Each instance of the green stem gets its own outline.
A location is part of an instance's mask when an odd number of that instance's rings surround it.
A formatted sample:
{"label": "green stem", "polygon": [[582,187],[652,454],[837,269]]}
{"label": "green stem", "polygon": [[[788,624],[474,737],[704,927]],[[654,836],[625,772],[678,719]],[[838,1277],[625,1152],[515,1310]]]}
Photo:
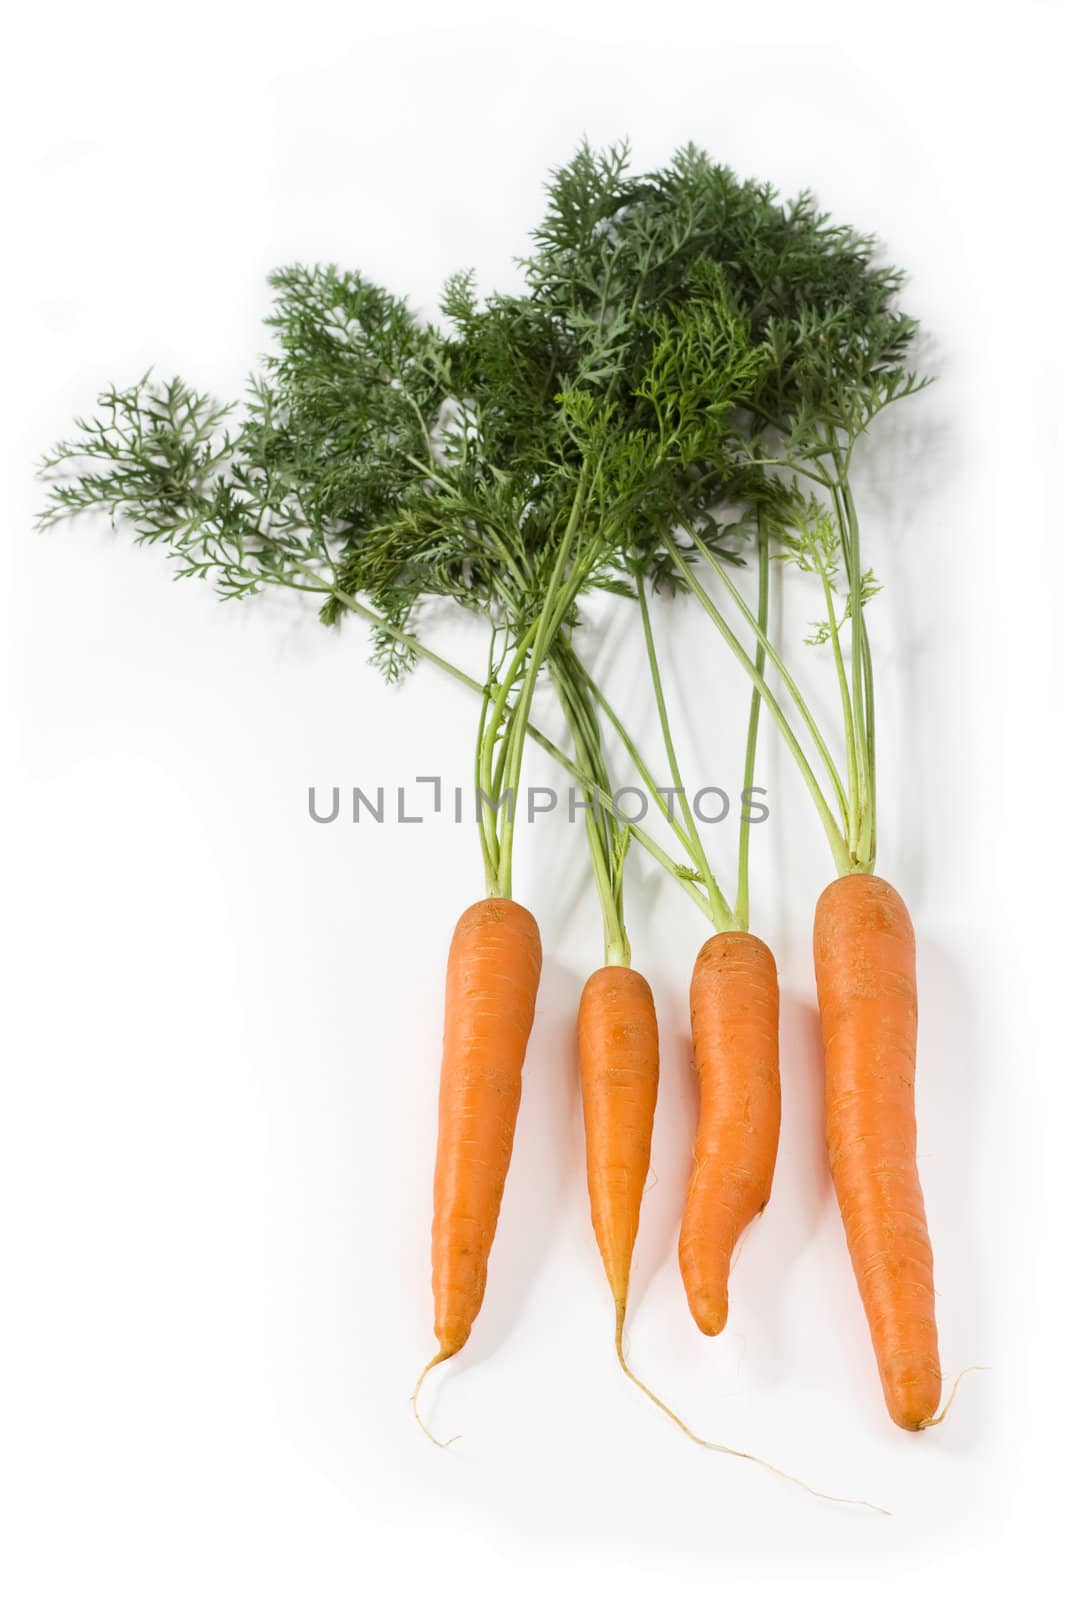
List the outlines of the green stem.
{"label": "green stem", "polygon": [[[486,686],[423,643],[417,635],[409,633],[358,600],[346,591],[334,586],[318,581],[309,587],[309,592],[332,597],[367,622],[442,671],[452,679],[483,698],[486,694]],[[558,746],[535,726],[529,723],[528,735],[565,770],[582,781],[582,774]],[[319,577],[314,568],[306,567],[306,571],[314,578]],[[611,802],[611,795],[606,795],[607,802]]]}
{"label": "green stem", "polygon": [[[309,566],[305,571],[316,581],[309,591],[332,596],[361,618],[438,668],[455,681],[482,697],[487,692],[484,685],[426,645],[415,635],[407,632],[356,599],[346,591],[319,581],[321,575]],[[722,931],[731,926],[731,916],[723,897],[717,896],[724,911],[712,908],[697,884],[680,876],[677,865],[667,853],[639,824],[629,822],[624,825],[653,859],[677,882],[706,918]],[[582,785],[588,781],[584,773],[547,735],[529,721],[526,734],[564,771]],[[607,788],[597,787],[595,791],[604,805],[613,808],[613,793]]]}
{"label": "green stem", "polygon": [[[751,822],[747,814],[749,810],[749,797],[753,784],[762,696],[756,684],[752,690],[743,773],[735,913],[736,927],[747,932],[749,925],[749,853]],[[758,625],[764,635],[768,630],[770,560],[768,532],[759,507],[757,529],[758,576]],[[765,647],[760,636],[755,645],[754,668],[758,678],[764,681]]]}
{"label": "green stem", "polygon": [[[651,797],[686,854],[691,855],[691,843],[689,837],[669,807],[657,784],[653,774],[619,715],[595,681],[577,659],[577,666],[597,704],[617,734]],[[732,911],[712,872],[704,895],[693,882],[682,878],[669,858],[661,851],[656,857],[688,891],[719,931],[726,931],[733,926]],[[635,823],[629,823],[633,835],[654,855],[647,837]]]}
{"label": "green stem", "polygon": [[[691,879],[681,876],[678,866],[661,846],[636,822],[626,821],[621,823],[651,856],[680,886],[707,919],[721,932],[731,927],[731,916],[725,904],[723,917],[720,911],[711,906],[704,893]],[[528,734],[568,773],[583,786],[590,780],[567,756],[536,728],[529,724]],[[612,808],[614,804],[612,792],[598,784],[593,790],[605,806]]]}
{"label": "green stem", "polygon": [[597,727],[577,685],[570,679],[564,666],[552,658],[550,672],[575,745],[578,767],[584,775],[583,788],[588,807],[584,818],[590,859],[603,917],[605,965],[630,966],[630,945],[624,923],[620,886],[615,882],[614,836],[602,811],[596,789],[609,786],[597,737]]}
{"label": "green stem", "polygon": [[876,854],[876,794],[875,703],[871,654],[862,596],[860,530],[856,508],[845,466],[841,480],[840,489],[845,510],[852,554],[852,672],[856,713],[859,724],[860,754],[865,781],[861,797],[862,817],[860,844],[860,865],[872,872]]}
{"label": "green stem", "polygon": [[486,889],[488,898],[494,895],[498,869],[496,836],[487,833],[482,820],[483,807],[480,797],[485,781],[485,739],[487,716],[491,700],[489,686],[492,677],[495,631],[492,627],[491,641],[488,662],[488,686],[481,692],[481,707],[477,736],[475,760],[476,800],[478,815],[480,845],[483,858]]}
{"label": "green stem", "polygon": [[852,700],[857,758],[862,777],[860,800],[864,806],[867,800],[865,776],[864,694],[862,676],[861,630],[863,626],[860,557],[857,522],[848,506],[850,566],[849,578],[851,621],[851,658]]}
{"label": "green stem", "polygon": [[[827,744],[793,677],[768,637],[767,631],[761,627],[722,564],[696,533],[688,530],[693,543],[719,577],[780,676],[813,741],[834,789],[844,832],[849,826],[849,813],[846,794],[838,771]],[[690,575],[691,586],[697,591],[705,592]],[[680,555],[675,545],[669,542],[670,554],[675,550],[674,560]],[[765,685],[765,678],[758,678],[760,682]]]}
{"label": "green stem", "polygon": [[875,723],[875,701],[872,659],[867,625],[863,622],[862,636],[863,654],[863,674],[865,690],[866,753],[869,787],[869,805],[867,810],[864,837],[867,858],[872,868],[875,864],[877,848],[877,785]]}
{"label": "green stem", "polygon": [[841,476],[832,486],[831,494],[838,525],[848,583],[848,606],[851,622],[851,722],[849,737],[858,776],[858,790],[855,814],[851,829],[852,858],[858,857],[868,803],[868,787],[866,770],[866,736],[864,726],[864,700],[859,629],[861,609],[857,540],[852,533],[851,521],[843,491],[842,468]]}
{"label": "green stem", "polygon": [[[498,756],[495,760],[502,722],[514,684],[523,670],[538,626],[533,623],[516,644],[508,669],[503,675],[494,694],[490,696],[490,667],[485,698],[491,698],[491,716],[481,718],[477,739],[477,769],[481,775],[476,797],[478,824],[483,845],[484,858],[493,861],[493,877],[488,875],[488,895],[507,897],[511,871],[508,859],[503,860],[504,825],[500,837],[497,820],[503,793],[509,797],[509,787],[503,788],[503,780],[508,770],[510,720]],[[505,802],[505,823],[511,826],[515,821],[516,791]]]}
{"label": "green stem", "polygon": [[840,638],[840,621],[837,617],[833,589],[823,562],[819,559],[818,570],[825,598],[827,621],[840,693],[848,771],[848,844],[853,854],[858,844],[859,784],[858,764],[854,736],[854,722],[852,706]]}
{"label": "green stem", "polygon": [[651,622],[645,584],[641,573],[636,572],[636,590],[640,608],[645,646],[664,745],[673,784],[681,803],[681,810],[690,843],[689,852],[696,867],[702,876],[711,897],[717,892],[711,868],[695,824],[691,808],[688,803],[674,744]]}
{"label": "green stem", "polygon": [[515,804],[523,756],[523,751],[535,685],[550,642],[566,612],[582,579],[574,575],[573,583],[560,593],[561,580],[571,552],[587,490],[587,462],[581,470],[568,521],[555,558],[543,604],[540,610],[517,704],[512,713],[506,735],[511,751],[505,765],[505,793],[513,796],[512,805],[507,804],[500,833],[499,876],[503,898],[511,895],[512,850],[515,833]]}
{"label": "green stem", "polygon": [[[852,869],[845,838],[834,817],[813,771],[775,696],[762,676],[702,585],[698,582],[674,541],[668,539],[665,546],[686,585],[699,601],[737,659],[751,678],[755,687],[768,707],[779,730],[788,745],[817,810],[832,852],[838,874],[842,875]],[[770,647],[764,629],[760,637],[771,659],[776,663],[778,659]]]}
{"label": "green stem", "polygon": [[580,661],[576,657],[576,666],[588,690],[620,739],[629,757],[664,819],[672,830],[685,852],[690,853],[690,839],[670,809],[656,781],[651,768],[642,755],[634,739],[611,703]]}

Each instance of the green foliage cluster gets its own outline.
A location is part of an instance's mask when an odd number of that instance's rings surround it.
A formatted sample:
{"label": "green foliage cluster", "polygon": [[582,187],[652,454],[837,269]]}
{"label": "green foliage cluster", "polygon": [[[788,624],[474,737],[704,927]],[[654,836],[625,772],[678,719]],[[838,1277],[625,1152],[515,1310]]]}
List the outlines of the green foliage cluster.
{"label": "green foliage cluster", "polygon": [[[742,536],[761,528],[783,556],[819,580],[827,605],[812,640],[836,643],[845,622],[854,630],[846,732],[854,765],[846,835],[872,849],[872,689],[862,610],[877,584],[861,566],[848,476],[854,443],[883,408],[920,386],[907,361],[916,325],[895,307],[901,274],[877,262],[873,240],[821,214],[809,193],[784,203],[770,185],[743,180],[690,145],[656,173],[633,174],[626,145],[598,152],[585,146],[551,178],[519,295],[480,295],[470,272],[446,283],[437,324],[422,324],[403,301],[354,272],[292,265],[271,276],[273,346],[249,381],[242,406],[220,404],[176,378],[163,384],[150,376],[101,396],[99,411],[44,460],[50,491],[41,525],[96,509],[167,551],[178,575],[208,579],[228,599],[280,584],[319,595],[325,623],[367,606],[376,612],[375,660],[390,680],[414,663],[421,606],[442,597],[489,616],[494,630],[479,768],[494,789],[515,771],[530,706],[531,680],[549,664],[578,742],[586,728],[593,782],[604,777],[589,686],[576,673],[568,641],[585,591],[690,587],[689,567],[704,557],[738,561]],[[604,840],[605,861],[621,866],[624,847],[615,835]]]}
{"label": "green foliage cluster", "polygon": [[[44,525],[81,510],[102,509],[147,541],[165,544],[183,576],[210,577],[225,596],[245,596],[269,582],[363,593],[395,622],[407,627],[421,598],[442,595],[525,622],[538,605],[585,466],[583,580],[617,584],[615,573],[641,562],[656,581],[676,582],[660,544],[666,531],[689,524],[712,535],[720,507],[760,500],[773,480],[751,464],[774,457],[799,470],[845,452],[882,407],[917,385],[904,363],[915,325],[892,307],[900,275],[873,264],[873,242],[829,221],[806,195],[784,206],[769,186],[742,181],[689,146],[662,172],[632,176],[623,145],[600,154],[585,147],[549,181],[546,214],[525,264],[527,295],[478,297],[470,273],[451,279],[442,298],[442,327],[422,326],[402,301],[353,272],[293,265],[272,275],[274,349],[250,381],[241,417],[177,379],[106,391],[99,412],[44,462],[52,481]],[[337,621],[345,605],[332,594],[324,620]],[[382,665],[393,675],[402,663],[387,644]]]}

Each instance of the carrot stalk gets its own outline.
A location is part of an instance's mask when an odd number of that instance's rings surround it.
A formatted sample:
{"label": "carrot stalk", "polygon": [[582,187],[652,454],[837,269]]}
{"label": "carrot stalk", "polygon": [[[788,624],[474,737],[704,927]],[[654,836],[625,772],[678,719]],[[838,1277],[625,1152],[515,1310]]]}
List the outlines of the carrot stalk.
{"label": "carrot stalk", "polygon": [[728,1279],[735,1247],[744,1228],[768,1203],[778,1147],[781,1105],[778,1050],[778,987],[775,961],[766,944],[750,933],[730,930],[707,939],[696,960],[691,985],[691,1012],[694,1062],[699,1082],[699,1123],[679,1242],[680,1267],[692,1316],[702,1332],[714,1336],[724,1328],[728,1309]]}
{"label": "carrot stalk", "polygon": [[916,1125],[914,1099],[917,1014],[914,935],[907,909],[899,894],[882,878],[854,873],[831,882],[818,901],[814,927],[814,955],[825,1059],[826,1137],[832,1173],[852,1263],[868,1321],[889,1416],[900,1426],[914,1432],[934,1424],[941,1393],[932,1256],[916,1159]]}
{"label": "carrot stalk", "polygon": [[454,932],[447,965],[444,1040],[439,1093],[439,1129],[434,1184],[434,1216],[432,1232],[432,1281],[438,1350],[422,1374],[413,1397],[414,1411],[426,1372],[459,1352],[466,1342],[484,1297],[488,1263],[510,1160],[521,1092],[521,1077],[541,970],[541,944],[535,918],[517,902],[498,897],[481,900],[463,912]]}

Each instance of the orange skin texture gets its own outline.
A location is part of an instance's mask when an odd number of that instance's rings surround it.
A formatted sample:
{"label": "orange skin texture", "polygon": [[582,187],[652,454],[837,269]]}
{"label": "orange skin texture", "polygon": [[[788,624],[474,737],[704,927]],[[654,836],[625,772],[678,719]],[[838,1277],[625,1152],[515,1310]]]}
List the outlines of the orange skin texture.
{"label": "orange skin texture", "polygon": [[535,920],[525,908],[511,900],[490,897],[463,912],[452,939],[447,968],[444,1039],[439,1098],[439,1128],[434,1184],[434,1216],[432,1232],[432,1281],[439,1360],[454,1354],[466,1343],[483,1299],[489,1258],[511,1155],[521,1092],[521,1074],[533,1018],[542,962],[541,941]]}
{"label": "orange skin texture", "polygon": [[613,965],[596,971],[585,984],[578,1013],[579,1058],[586,1146],[587,1177],[593,1227],[615,1303],[621,1313],[626,1303],[631,1262],[648,1171],[659,1074],[659,1042],[654,1002],[649,985],[641,975],[628,968]]}
{"label": "orange skin texture", "polygon": [[854,1271],[869,1324],[889,1416],[900,1426],[915,1431],[933,1419],[941,1394],[932,1255],[916,1161],[916,1124],[914,1099],[917,1014],[914,934],[906,907],[896,890],[881,878],[861,874],[842,877],[826,887],[815,910],[814,955],[825,1058],[826,1139],[833,1178]]}
{"label": "orange skin texture", "polygon": [[725,1326],[728,1309],[728,1280],[733,1253],[742,1231],[769,1201],[778,1146],[781,1111],[778,1034],[779,998],[776,964],[768,947],[751,933],[731,931],[707,939],[696,959],[691,984],[691,1016],[694,1063],[699,1078],[699,1121],[679,1243],[680,1267],[692,1316],[702,1332],[716,1336]]}

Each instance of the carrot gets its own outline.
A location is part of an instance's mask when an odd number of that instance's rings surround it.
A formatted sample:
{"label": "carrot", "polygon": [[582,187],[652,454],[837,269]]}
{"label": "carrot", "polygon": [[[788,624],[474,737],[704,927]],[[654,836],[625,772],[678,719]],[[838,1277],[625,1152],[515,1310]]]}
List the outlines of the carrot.
{"label": "carrot", "polygon": [[541,970],[541,944],[536,921],[526,909],[508,898],[492,897],[477,902],[463,913],[453,935],[447,966],[444,1039],[439,1096],[439,1128],[434,1184],[434,1215],[432,1233],[432,1281],[438,1351],[422,1372],[413,1400],[414,1410],[423,1379],[432,1367],[456,1354],[465,1345],[483,1300],[488,1263],[510,1160],[521,1092],[521,1076]]}
{"label": "carrot", "polygon": [[626,966],[606,966],[593,973],[582,992],[578,1020],[579,1056],[586,1144],[587,1177],[593,1227],[615,1305],[618,1355],[622,1361],[621,1344],[633,1250],[638,1228],[641,1202],[649,1168],[652,1132],[659,1077],[658,1031],[652,994],[644,977]]}
{"label": "carrot", "polygon": [[699,1081],[699,1123],[679,1242],[680,1266],[692,1316],[702,1332],[715,1336],[725,1325],[728,1307],[727,1286],[734,1248],[744,1228],[766,1205],[770,1195],[779,1137],[781,1103],[778,1055],[778,987],[775,961],[766,944],[750,933],[729,930],[707,939],[696,960],[691,983],[691,1012],[694,1061]]}
{"label": "carrot", "polygon": [[854,873],[831,882],[818,901],[814,927],[814,955],[825,1059],[826,1138],[831,1168],[854,1271],[869,1324],[888,1413],[899,1426],[914,1432],[933,1423],[941,1392],[931,1249],[917,1167],[914,1095],[917,1018],[914,935],[906,906],[896,891],[880,877]]}

